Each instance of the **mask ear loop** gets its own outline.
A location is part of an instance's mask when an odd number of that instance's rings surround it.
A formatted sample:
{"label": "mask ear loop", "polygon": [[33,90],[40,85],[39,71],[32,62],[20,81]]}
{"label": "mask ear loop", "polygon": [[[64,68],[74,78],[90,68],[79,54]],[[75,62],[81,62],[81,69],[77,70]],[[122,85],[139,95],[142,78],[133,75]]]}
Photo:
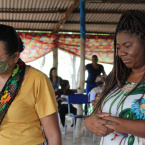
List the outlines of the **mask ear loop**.
{"label": "mask ear loop", "polygon": [[0,58],[1,59],[7,55],[8,53],[9,52],[6,53],[2,56]]}
{"label": "mask ear loop", "polygon": [[8,62],[8,61],[12,59],[15,54],[11,55],[8,59],[4,61],[0,61],[0,63]]}
{"label": "mask ear loop", "polygon": [[[10,69],[16,64],[14,61],[13,63],[10,67]],[[11,60],[15,54],[11,55],[11,58],[10,56]],[[10,59],[9,59],[9,60],[10,60]]]}

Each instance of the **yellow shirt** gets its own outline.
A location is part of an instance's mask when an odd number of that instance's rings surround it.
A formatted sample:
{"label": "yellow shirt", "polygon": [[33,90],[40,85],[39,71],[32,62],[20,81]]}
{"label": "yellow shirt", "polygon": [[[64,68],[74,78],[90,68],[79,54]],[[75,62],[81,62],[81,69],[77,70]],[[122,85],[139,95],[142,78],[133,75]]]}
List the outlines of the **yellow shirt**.
{"label": "yellow shirt", "polygon": [[8,110],[1,125],[0,126],[0,145],[37,145],[44,142],[45,138],[43,136],[42,132],[39,118],[43,118],[50,114],[55,113],[57,109],[55,96],[54,93],[53,89],[49,80],[47,76],[41,72],[37,70],[32,67],[31,66],[26,77],[24,80],[18,93]]}

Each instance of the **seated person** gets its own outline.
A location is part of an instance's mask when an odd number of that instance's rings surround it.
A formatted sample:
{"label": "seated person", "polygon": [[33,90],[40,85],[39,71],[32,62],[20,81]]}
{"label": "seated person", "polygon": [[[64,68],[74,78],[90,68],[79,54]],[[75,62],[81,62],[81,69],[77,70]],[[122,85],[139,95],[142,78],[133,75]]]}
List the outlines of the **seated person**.
{"label": "seated person", "polygon": [[99,99],[101,92],[102,94],[103,87],[105,83],[105,77],[103,76],[98,76],[95,81],[97,86],[98,87],[93,88],[89,93],[88,96],[89,94],[90,102],[91,102],[93,106],[97,103],[95,102]]}
{"label": "seated person", "polygon": [[[68,104],[66,103],[67,99],[67,95],[74,94],[74,92],[70,90],[70,86],[68,80],[62,80],[60,84],[61,88],[62,89],[60,89],[55,92],[57,103],[58,101],[58,110],[60,117],[61,122],[63,127],[64,127],[65,123],[65,115],[68,114]],[[70,105],[70,113],[74,114],[75,115],[77,114],[77,110],[74,106],[73,108],[73,105]],[[73,126],[72,124],[71,127]]]}

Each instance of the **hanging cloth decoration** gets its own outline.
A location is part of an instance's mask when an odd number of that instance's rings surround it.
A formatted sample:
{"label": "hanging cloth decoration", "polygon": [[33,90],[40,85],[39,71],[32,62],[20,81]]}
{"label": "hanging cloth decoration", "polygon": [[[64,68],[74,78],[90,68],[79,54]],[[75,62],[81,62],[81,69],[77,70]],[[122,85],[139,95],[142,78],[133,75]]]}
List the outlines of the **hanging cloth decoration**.
{"label": "hanging cloth decoration", "polygon": [[19,59],[14,70],[13,71],[12,75],[10,76],[5,85],[0,93],[0,125],[3,120],[11,104],[19,91],[24,78],[25,68],[25,63],[20,59]]}

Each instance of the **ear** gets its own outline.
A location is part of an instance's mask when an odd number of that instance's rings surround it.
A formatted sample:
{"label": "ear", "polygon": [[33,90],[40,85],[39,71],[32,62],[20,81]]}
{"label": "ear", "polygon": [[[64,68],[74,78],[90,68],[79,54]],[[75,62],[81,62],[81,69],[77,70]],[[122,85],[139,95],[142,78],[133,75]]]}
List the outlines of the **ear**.
{"label": "ear", "polygon": [[18,61],[20,56],[20,52],[16,52],[14,58],[14,63],[16,64]]}

